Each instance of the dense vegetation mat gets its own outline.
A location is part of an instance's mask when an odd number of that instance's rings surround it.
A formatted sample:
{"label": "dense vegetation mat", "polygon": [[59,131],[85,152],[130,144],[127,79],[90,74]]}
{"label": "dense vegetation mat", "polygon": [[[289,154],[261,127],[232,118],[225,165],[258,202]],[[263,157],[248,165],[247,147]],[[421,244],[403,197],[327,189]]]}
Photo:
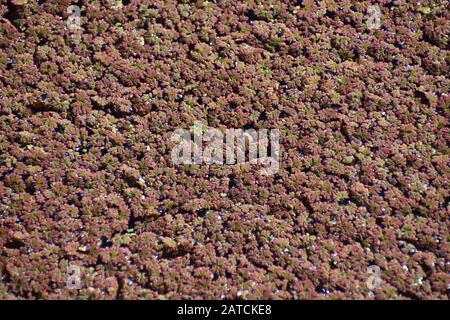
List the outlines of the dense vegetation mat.
{"label": "dense vegetation mat", "polygon": [[[449,53],[448,46],[449,14],[448,1],[378,1],[382,25],[374,29],[367,24],[370,1],[109,1],[64,1],[1,0],[0,14],[0,298],[156,299],[193,298],[261,299],[266,298],[392,298],[397,299],[448,298],[450,285],[449,238]],[[281,160],[279,172],[271,176],[262,176],[257,165],[173,165],[171,135],[176,128],[189,128],[196,120],[215,128],[280,129]],[[68,5],[81,7],[81,30],[75,32],[67,26]],[[379,268],[381,283],[371,291],[369,267]],[[68,274],[75,276],[79,267],[80,289],[68,287]]]}

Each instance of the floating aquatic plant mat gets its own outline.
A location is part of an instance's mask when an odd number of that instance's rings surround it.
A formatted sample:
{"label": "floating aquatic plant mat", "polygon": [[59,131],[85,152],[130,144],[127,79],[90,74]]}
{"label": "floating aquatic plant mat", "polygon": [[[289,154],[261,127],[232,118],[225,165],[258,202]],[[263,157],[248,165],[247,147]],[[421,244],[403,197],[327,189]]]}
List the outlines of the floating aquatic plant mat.
{"label": "floating aquatic plant mat", "polygon": [[[448,298],[450,282],[449,269],[449,55],[448,44],[449,14],[448,1],[312,1],[63,1],[1,0],[0,14],[0,298],[153,299],[197,298],[204,299],[336,299],[401,299]],[[229,154],[245,157],[230,164],[211,151],[211,134],[218,136],[214,150],[229,150],[226,138],[231,129],[241,130],[243,142]],[[199,152],[173,161],[175,146]],[[194,123],[201,123],[202,135],[195,139]],[[252,159],[245,147],[255,146],[256,158]],[[275,165],[269,173],[264,159]],[[280,133],[274,141],[268,133]]]}

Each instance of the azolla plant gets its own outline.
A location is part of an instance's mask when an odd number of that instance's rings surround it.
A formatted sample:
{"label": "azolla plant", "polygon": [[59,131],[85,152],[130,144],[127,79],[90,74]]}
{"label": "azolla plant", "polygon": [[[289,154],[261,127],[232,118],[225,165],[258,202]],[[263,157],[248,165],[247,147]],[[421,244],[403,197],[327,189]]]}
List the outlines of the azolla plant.
{"label": "azolla plant", "polygon": [[[306,299],[448,299],[449,289],[449,100],[448,1],[379,1],[375,10],[371,1],[150,1],[84,1],[77,16],[71,1],[1,0],[0,14],[0,299],[186,299]],[[230,128],[279,131],[280,159],[276,174],[263,176],[259,166],[243,163],[237,165],[173,163],[171,155],[175,142],[170,139],[176,129],[188,129],[197,121],[223,132]]]}

